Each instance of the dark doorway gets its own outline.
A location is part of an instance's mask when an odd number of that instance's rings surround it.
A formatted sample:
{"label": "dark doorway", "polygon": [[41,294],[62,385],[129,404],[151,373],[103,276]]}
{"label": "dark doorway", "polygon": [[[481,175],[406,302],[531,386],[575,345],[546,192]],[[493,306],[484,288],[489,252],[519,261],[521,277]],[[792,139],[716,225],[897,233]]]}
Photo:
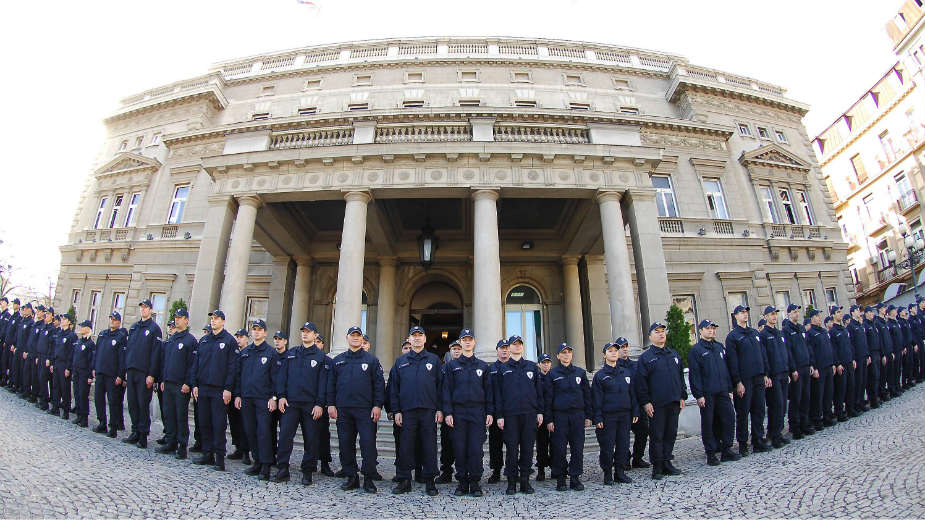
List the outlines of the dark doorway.
{"label": "dark doorway", "polygon": [[449,348],[449,344],[457,338],[463,327],[463,315],[462,300],[456,289],[446,283],[438,282],[433,282],[420,287],[412,299],[411,309],[409,315],[409,327],[417,325],[424,328],[427,339],[425,346],[427,350],[437,355],[442,361]]}

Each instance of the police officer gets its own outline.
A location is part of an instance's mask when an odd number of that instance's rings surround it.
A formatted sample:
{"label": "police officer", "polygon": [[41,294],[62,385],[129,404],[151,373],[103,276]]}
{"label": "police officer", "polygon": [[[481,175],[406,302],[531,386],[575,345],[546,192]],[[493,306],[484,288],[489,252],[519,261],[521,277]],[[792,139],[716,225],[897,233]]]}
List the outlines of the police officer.
{"label": "police officer", "polygon": [[413,347],[410,352],[399,357],[396,361],[390,373],[390,403],[395,412],[395,422],[401,426],[401,450],[399,454],[399,470],[398,475],[401,479],[393,489],[393,494],[408,493],[411,489],[411,472],[415,465],[414,446],[420,443],[423,473],[427,494],[434,497],[438,492],[434,480],[437,473],[436,442],[436,425],[444,421],[441,409],[441,393],[442,375],[439,358],[425,349],[426,338],[423,328],[414,325],[408,332]]}
{"label": "police officer", "polygon": [[[536,460],[537,472],[536,481],[545,481],[545,468],[550,467],[552,458],[551,457],[550,434],[547,426],[552,417],[544,414],[544,422],[537,428],[536,449]],[[551,356],[544,352],[540,357],[538,363],[540,379],[545,388],[548,388],[546,378],[552,366]]]}
{"label": "police officer", "polygon": [[[242,456],[243,462],[250,467],[244,472],[252,476],[259,475],[259,480],[270,480],[270,466],[275,462],[273,451],[271,426],[271,414],[277,407],[275,380],[279,375],[276,362],[279,357],[274,348],[266,342],[267,333],[265,320],[258,319],[252,322],[251,330],[254,340],[239,352],[237,361],[234,406],[241,419],[241,425],[247,438],[246,443],[253,457],[253,464],[249,464],[250,458],[246,453]],[[277,335],[283,333],[277,330]]]}
{"label": "police officer", "polygon": [[454,496],[462,496],[468,494],[479,498],[483,493],[479,482],[483,473],[483,447],[486,437],[486,427],[494,423],[494,401],[488,364],[474,356],[474,351],[476,343],[473,332],[469,329],[463,329],[456,343],[460,348],[460,354],[449,361],[445,367],[443,385],[442,408],[445,414],[444,422],[447,426],[452,439],[456,465],[456,476],[458,483]]}
{"label": "police officer", "polygon": [[7,368],[9,356],[9,351],[5,343],[5,337],[11,321],[12,315],[8,308],[9,304],[8,297],[0,297],[0,386],[5,386],[7,383]]}
{"label": "police officer", "polygon": [[[733,406],[733,389],[726,361],[724,346],[715,340],[718,324],[706,319],[699,323],[698,328],[700,339],[691,349],[688,354],[689,375],[691,391],[700,409],[702,437],[708,464],[712,466],[720,464],[719,452],[723,461],[734,461],[740,458],[731,448],[733,443],[735,427],[735,414]],[[720,426],[720,431],[714,431],[717,422]]]}
{"label": "police officer", "polygon": [[915,306],[916,310],[916,316],[918,319],[918,327],[916,335],[915,360],[915,376],[916,383],[921,382],[925,379],[925,298],[919,297]]}
{"label": "police officer", "polygon": [[[498,427],[497,416],[495,421],[488,429],[489,457],[489,466],[492,472],[487,481],[489,485],[500,481],[505,459],[504,454],[504,446],[503,431]],[[503,340],[496,344],[496,360],[489,366],[489,373],[492,378],[493,390],[493,399],[497,394],[497,385],[501,382],[497,379],[501,366],[509,360],[510,352],[508,342]],[[543,460],[549,465],[548,449],[548,430],[545,430],[544,438],[547,457]],[[538,474],[538,478],[542,475],[545,479],[545,472]],[[496,400],[495,408],[497,414],[498,404]]]}
{"label": "police officer", "polygon": [[[566,491],[570,488],[578,491],[585,490],[579,476],[583,473],[584,429],[591,426],[594,415],[589,382],[585,370],[572,364],[573,351],[570,345],[563,343],[558,346],[559,365],[551,369],[548,376],[545,396],[546,402],[545,408],[552,416],[547,428],[551,434],[552,448],[552,474],[557,480],[557,491]],[[567,444],[571,455],[570,460],[566,463]],[[570,477],[570,484],[566,487],[566,476]]]}
{"label": "police officer", "polygon": [[46,310],[44,322],[36,327],[39,329],[39,337],[35,346],[35,361],[37,372],[36,377],[37,395],[38,401],[36,405],[39,409],[45,411],[49,409],[50,395],[50,389],[49,385],[51,378],[49,369],[51,356],[54,348],[54,340],[56,336],[56,328],[54,324],[54,309],[50,307]]}
{"label": "police officer", "polygon": [[[626,469],[641,468],[643,469],[648,468],[652,465],[644,459],[649,435],[649,418],[647,414],[642,412],[640,407],[639,420],[631,425],[631,430],[633,434],[633,440],[632,453],[627,452],[627,462]],[[631,360],[629,356],[630,350],[628,341],[625,338],[619,337],[613,342],[618,346],[620,357],[619,355],[618,366],[622,368],[627,368],[630,372],[632,377],[636,377],[638,364],[637,361]]]}
{"label": "police officer", "polygon": [[[665,345],[666,341],[666,326],[660,322],[653,322],[648,329],[650,346],[639,356],[635,381],[637,396],[645,413],[651,419],[650,436],[650,458],[652,465],[652,479],[659,480],[666,475],[681,475],[680,471],[671,463],[677,431],[679,414],[683,408],[688,395],[679,354]],[[727,359],[733,354],[727,351]]]}
{"label": "police officer", "polygon": [[894,353],[894,347],[889,325],[887,321],[887,305],[882,302],[876,305],[877,315],[874,320],[880,341],[881,351],[881,358],[880,377],[878,390],[881,401],[889,401],[892,397],[889,391],[893,362],[895,358]]}
{"label": "police officer", "polygon": [[68,420],[71,404],[71,388],[70,381],[74,350],[78,340],[77,336],[73,331],[73,317],[68,314],[63,314],[61,320],[62,331],[55,343],[54,362],[50,369],[54,377],[53,394],[51,413],[58,416],[58,411],[62,410],[62,418]]}
{"label": "police officer", "polygon": [[[454,444],[452,437],[452,428],[444,421],[440,426],[440,454],[439,458],[440,466],[440,473],[435,481],[438,485],[452,482],[453,476],[453,466],[455,461]],[[446,377],[446,368],[449,361],[459,358],[462,352],[461,346],[459,340],[455,340],[450,343],[448,352],[444,356],[442,371],[442,376]]]}
{"label": "police officer", "polygon": [[871,408],[879,408],[880,404],[880,394],[879,390],[880,386],[881,369],[883,360],[881,338],[875,321],[876,315],[876,307],[868,305],[864,307],[864,328],[870,353],[870,361],[867,372],[867,399],[866,404]]}
{"label": "police officer", "polygon": [[16,362],[17,390],[20,397],[26,398],[30,390],[30,379],[27,360],[29,356],[29,344],[34,323],[33,308],[31,302],[28,302],[19,309],[22,317],[20,322],[16,340],[15,358]]}
{"label": "police officer", "polygon": [[140,319],[131,326],[126,342],[125,364],[123,378],[127,384],[127,392],[129,413],[132,423],[130,436],[121,441],[127,443],[136,443],[139,448],[147,448],[147,437],[150,431],[150,406],[155,376],[158,371],[159,353],[158,344],[162,335],[161,329],[152,318],[152,302],[145,298],[139,304]]}
{"label": "police officer", "polygon": [[[612,342],[603,345],[604,361],[603,367],[595,373],[591,387],[594,421],[596,428],[596,434],[600,448],[599,462],[603,473],[603,481],[605,485],[613,485],[615,481],[621,483],[631,483],[632,479],[625,474],[626,456],[629,450],[629,440],[631,424],[638,421],[640,410],[635,394],[633,375],[629,368],[618,366],[620,344]],[[622,337],[617,340],[627,341]]]}
{"label": "police officer", "polygon": [[[342,469],[335,473],[329,464],[332,462],[331,447],[330,419],[325,406],[321,417],[317,422],[318,444],[318,459],[320,462],[320,472],[326,476],[334,476],[340,478],[345,476]],[[315,343],[319,350],[327,353],[324,342],[324,335],[319,332],[316,337]]]}
{"label": "police officer", "polygon": [[502,339],[499,343],[507,343],[510,351],[510,358],[499,366],[496,377],[493,381],[496,419],[502,432],[506,451],[505,473],[508,478],[508,484],[505,493],[511,495],[516,493],[519,480],[521,493],[530,494],[536,492],[529,482],[533,464],[533,453],[537,428],[543,424],[544,416],[548,414],[546,407],[545,388],[538,375],[539,369],[535,362],[523,358],[524,348],[522,339],[515,335],[506,340]]}
{"label": "police officer", "polygon": [[815,369],[812,376],[811,391],[811,418],[815,429],[820,430],[827,426],[831,426],[836,423],[833,413],[833,378],[836,371],[834,353],[829,334],[822,326],[823,319],[821,313],[818,309],[812,309],[806,313],[810,321],[810,328],[806,335],[807,343],[813,352]]}
{"label": "police officer", "polygon": [[79,338],[73,352],[73,359],[71,365],[72,376],[76,383],[77,392],[75,397],[76,411],[76,417],[73,422],[82,427],[88,427],[89,403],[89,394],[90,386],[93,380],[92,375],[96,346],[91,336],[92,332],[92,322],[85,320],[79,324]]}
{"label": "police officer", "polygon": [[28,401],[32,403],[37,403],[38,383],[37,378],[38,374],[37,367],[37,345],[44,327],[45,309],[44,305],[40,304],[35,307],[35,312],[32,325],[29,330],[29,337],[26,339],[23,360],[23,375],[24,387],[23,396]]}
{"label": "police officer", "polygon": [[854,392],[854,369],[856,365],[854,358],[854,350],[848,329],[843,325],[843,308],[834,304],[830,309],[830,314],[834,321],[830,333],[836,360],[836,372],[833,379],[835,416],[839,422],[847,421],[849,413],[854,411],[849,398]]}
{"label": "police officer", "polygon": [[902,357],[906,349],[905,339],[899,322],[897,318],[898,314],[898,308],[894,305],[889,305],[886,310],[886,320],[892,343],[892,358],[890,364],[890,368],[888,384],[891,397],[897,397],[903,393],[901,385]]}
{"label": "police officer", "polygon": [[[385,385],[383,371],[379,360],[372,354],[362,349],[362,330],[355,326],[347,330],[348,350],[335,357],[332,361],[327,383],[326,400],[328,404],[328,415],[336,421],[341,463],[346,479],[340,488],[345,491],[359,488],[355,447],[358,434],[363,462],[360,471],[364,474],[362,489],[368,493],[376,493],[377,489],[373,481],[376,475],[377,455],[375,435],[384,400]],[[400,401],[394,393],[392,397],[396,410],[403,410]],[[403,429],[403,446],[413,446],[414,439],[408,440]],[[401,412],[396,412],[396,421],[401,423]],[[435,365],[432,369],[439,374],[439,368]],[[433,475],[429,481],[433,487]]]}
{"label": "police officer", "polygon": [[[401,432],[401,428],[398,424],[394,422],[394,414],[396,410],[392,407],[390,399],[390,388],[391,379],[385,384],[385,397],[384,406],[387,412],[387,416],[388,420],[393,421],[393,436],[396,456],[394,460],[395,462],[396,475],[392,480],[395,484],[401,480],[398,475],[399,459],[397,455],[400,451]],[[422,471],[421,467],[420,446],[415,446],[415,469],[416,481],[423,483],[421,476]],[[411,351],[411,341],[406,337],[403,341],[401,348],[401,356]]]}
{"label": "police officer", "polygon": [[193,384],[193,370],[197,340],[189,330],[189,315],[187,309],[180,307],[174,313],[174,333],[170,335],[166,343],[161,350],[161,373],[158,377],[163,395],[165,412],[163,418],[166,444],[155,449],[156,452],[166,454],[176,452],[175,458],[180,460],[187,458],[187,448],[189,437],[189,425],[188,420],[190,395]]}
{"label": "police officer", "polygon": [[866,330],[863,321],[863,307],[859,305],[853,305],[849,308],[850,318],[847,327],[852,346],[854,373],[854,392],[845,399],[849,404],[848,413],[849,417],[855,417],[865,411],[864,398],[867,382],[867,375],[868,367],[871,363],[870,353]]}
{"label": "police officer", "polygon": [[[282,367],[282,360],[287,355],[288,347],[288,335],[282,331],[277,331],[273,338],[273,344],[275,353],[274,358],[274,368],[271,374],[271,378],[274,382],[274,386],[273,390],[275,395],[276,389],[276,382],[278,381],[279,371]],[[278,434],[279,426],[282,414],[279,410],[278,405],[274,407],[270,413],[271,446],[273,455],[271,459],[275,465],[278,451]]]}
{"label": "police officer", "polygon": [[787,408],[787,400],[790,381],[791,377],[798,377],[794,360],[786,342],[786,338],[778,328],[779,310],[773,306],[767,306],[764,310],[764,317],[766,325],[759,335],[767,356],[771,386],[766,389],[766,399],[768,410],[768,431],[767,436],[774,448],[779,448],[791,442],[782,435]]}
{"label": "police officer", "polygon": [[913,349],[915,345],[913,326],[909,319],[911,317],[908,308],[901,308],[898,319],[902,329],[904,337],[904,349],[902,367],[902,375],[900,383],[900,387],[905,390],[912,387],[913,353]]}
{"label": "police officer", "polygon": [[[250,466],[252,462],[250,458],[250,448],[244,427],[240,409],[235,406],[234,401],[241,395],[233,392],[232,401],[227,407],[227,415],[230,429],[232,445],[236,448],[233,452],[227,456],[229,460],[241,460],[244,465]],[[237,344],[235,351],[235,355],[239,357],[244,349],[249,345],[250,341],[249,333],[246,328],[242,328],[233,333]],[[235,369],[236,378],[239,375],[237,358],[236,356]]]}
{"label": "police officer", "polygon": [[735,324],[725,340],[726,360],[735,390],[734,395],[737,422],[736,435],[739,445],[739,453],[743,456],[748,455],[749,417],[751,418],[751,447],[757,452],[768,451],[772,445],[764,438],[765,390],[772,385],[769,375],[769,363],[765,349],[761,345],[758,331],[748,326],[749,308],[738,304],[731,313]]}
{"label": "police officer", "polygon": [[192,379],[193,387],[193,398],[199,401],[199,416],[203,448],[203,455],[193,460],[196,465],[212,464],[216,471],[225,471],[226,438],[225,433],[227,425],[227,405],[231,400],[235,379],[235,369],[237,358],[235,351],[236,339],[224,328],[225,316],[222,310],[217,309],[209,313],[211,329],[209,333],[200,338],[194,362]]}
{"label": "police officer", "polygon": [[[123,422],[122,413],[122,375],[125,361],[125,350],[126,338],[125,331],[121,327],[121,315],[117,312],[113,312],[109,317],[109,327],[97,335],[97,346],[93,376],[95,381],[94,394],[94,401],[96,413],[99,424],[93,431],[97,433],[107,434],[112,438],[116,438],[117,430]],[[107,404],[109,408],[109,420],[107,429]]]}
{"label": "police officer", "polygon": [[925,335],[925,327],[918,313],[918,303],[912,303],[907,306],[908,315],[907,320],[911,334],[907,364],[908,371],[907,380],[907,384],[910,388],[918,382],[918,377],[919,369],[918,365],[919,361],[919,353],[921,346],[922,340]]}
{"label": "police officer", "polygon": [[15,351],[16,351],[15,345],[23,315],[19,299],[15,298],[12,303],[12,311],[6,327],[4,338],[4,347],[6,359],[5,374],[8,388],[15,392],[17,382],[16,367],[17,367]]}

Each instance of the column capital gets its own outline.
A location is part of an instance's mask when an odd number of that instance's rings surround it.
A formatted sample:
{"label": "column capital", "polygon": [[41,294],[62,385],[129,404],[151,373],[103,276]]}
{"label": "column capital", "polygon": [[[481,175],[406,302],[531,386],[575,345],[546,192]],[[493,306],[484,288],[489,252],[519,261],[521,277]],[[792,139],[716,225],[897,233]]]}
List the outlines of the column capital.
{"label": "column capital", "polygon": [[657,192],[654,188],[648,188],[638,187],[636,188],[631,188],[628,190],[628,194],[631,201],[636,200],[654,200],[656,196]]}
{"label": "column capital", "polygon": [[397,257],[391,256],[383,256],[378,258],[378,262],[381,267],[392,267],[397,265]]}
{"label": "column capital", "polygon": [[293,256],[292,258],[298,266],[304,266],[308,265],[308,266],[312,265],[313,260],[313,256]]}
{"label": "column capital", "polygon": [[599,204],[610,201],[619,202],[623,197],[623,193],[618,191],[602,190],[598,190],[595,195],[595,199]]}
{"label": "column capital", "polygon": [[577,265],[579,261],[580,257],[579,255],[565,255],[560,258],[563,266]]}
{"label": "column capital", "polygon": [[247,194],[245,195],[240,195],[236,197],[238,204],[242,206],[248,206],[258,208],[263,205],[262,199],[259,195],[255,194]]}
{"label": "column capital", "polygon": [[499,189],[495,188],[477,188],[472,190],[472,195],[471,195],[474,200],[496,200],[500,197],[500,193]]}
{"label": "column capital", "polygon": [[344,199],[348,202],[358,202],[367,203],[373,198],[368,190],[362,191],[347,191],[344,195]]}
{"label": "column capital", "polygon": [[590,265],[601,265],[605,263],[605,255],[585,255],[586,262]]}
{"label": "column capital", "polygon": [[207,200],[209,205],[217,205],[225,203],[226,205],[233,197],[229,194],[215,194],[209,196]]}

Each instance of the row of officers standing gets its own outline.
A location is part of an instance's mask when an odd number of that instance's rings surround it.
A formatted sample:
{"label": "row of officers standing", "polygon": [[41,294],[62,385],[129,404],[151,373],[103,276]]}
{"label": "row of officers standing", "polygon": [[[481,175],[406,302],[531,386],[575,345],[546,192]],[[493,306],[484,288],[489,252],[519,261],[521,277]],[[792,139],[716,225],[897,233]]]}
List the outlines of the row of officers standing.
{"label": "row of officers standing", "polygon": [[[483,444],[489,439],[490,484],[507,476],[507,494],[535,492],[530,482],[536,452],[537,480],[545,480],[548,466],[559,490],[582,490],[585,428],[595,426],[604,483],[632,482],[625,470],[651,466],[643,457],[648,436],[653,480],[681,473],[672,462],[679,415],[689,397],[680,355],[666,346],[666,325],[657,321],[648,328],[650,345],[635,362],[629,359],[629,344],[623,337],[603,346],[604,363],[590,382],[585,370],[572,364],[572,349],[566,342],[558,346],[556,367],[545,353],[538,364],[523,357],[524,343],[518,335],[496,342],[497,360],[490,364],[474,356],[476,336],[465,328],[443,361],[425,349],[425,330],[412,326],[387,379],[359,326],[346,331],[349,349],[333,358],[324,354],[322,336],[311,321],[301,327],[300,345],[290,348],[285,332],[277,331],[270,346],[266,322],[259,320],[231,335],[221,309],[212,312],[199,340],[191,334],[188,310],[177,309],[164,340],[147,299],[139,303],[141,319],[124,330],[119,313],[110,314],[110,326],[93,340],[90,321],[81,322],[74,333],[74,317],[32,304],[0,298],[1,383],[51,413],[88,427],[90,385],[95,382],[96,432],[115,438],[124,425],[123,402],[127,396],[132,432],[122,441],[147,448],[152,394],[157,393],[165,432],[156,451],[183,459],[188,457],[190,399],[194,405],[195,443],[189,450],[202,452],[193,462],[225,471],[226,429],[230,420],[235,451],[227,458],[243,460],[249,475],[276,482],[287,482],[294,438],[301,427],[304,448],[301,483],[310,486],[320,458],[322,474],[344,477],[342,488],[377,492],[377,424],[384,412],[392,422],[397,454],[394,494],[410,492],[414,481],[422,483],[428,496],[438,494],[437,484],[458,480],[454,495],[482,496]],[[756,329],[750,327],[750,308],[737,306],[731,315],[734,325],[723,344],[716,340],[717,323],[705,319],[696,327],[700,338],[688,354],[690,388],[699,408],[707,463],[711,465],[778,447],[876,407],[925,378],[925,300],[904,308],[851,306],[848,316],[837,306],[824,318],[819,310],[788,306],[784,320],[775,306],[766,307]],[[335,419],[342,470],[331,470],[329,422]],[[437,427],[441,429],[441,456],[437,458]],[[789,420],[790,440],[783,433],[785,418]],[[636,438],[631,454],[629,443],[631,430]],[[358,439],[362,464],[356,463]]]}

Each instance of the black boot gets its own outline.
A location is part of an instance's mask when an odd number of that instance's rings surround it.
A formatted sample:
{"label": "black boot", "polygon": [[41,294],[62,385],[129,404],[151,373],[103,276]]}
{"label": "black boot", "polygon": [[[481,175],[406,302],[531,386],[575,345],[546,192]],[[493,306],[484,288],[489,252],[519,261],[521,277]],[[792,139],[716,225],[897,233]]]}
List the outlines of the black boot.
{"label": "black boot", "polygon": [[189,448],[189,451],[194,453],[198,453],[202,452],[202,446],[200,442],[198,441],[194,441],[194,445],[193,446]]}
{"label": "black boot", "polygon": [[435,481],[436,483],[440,484],[444,484],[452,482],[453,478],[452,473],[448,471],[443,471]]}
{"label": "black boot", "polygon": [[109,432],[106,426],[101,423],[96,427],[93,430],[93,432],[101,434],[105,434]]}
{"label": "black boot", "polygon": [[88,428],[88,420],[86,416],[82,416],[77,424],[78,426],[84,428]]}
{"label": "black boot", "polygon": [[635,468],[647,468],[651,466],[651,464],[643,459],[636,459],[634,458],[632,462],[632,467]]}
{"label": "black boot", "polygon": [[245,470],[244,474],[251,476],[255,476],[261,473],[262,469],[262,465],[258,464],[254,463],[256,464],[253,464]]}
{"label": "black boot", "polygon": [[509,478],[508,481],[507,488],[505,492],[508,495],[512,495],[516,494],[517,490],[517,483],[516,479],[512,478]]}
{"label": "black boot", "polygon": [[252,465],[252,461],[248,453],[245,452],[242,458],[241,459],[242,464],[248,466]]}
{"label": "black boot", "polygon": [[401,494],[410,492],[412,490],[411,479],[401,479],[397,484],[392,490],[392,494]]}
{"label": "black boot", "polygon": [[473,480],[469,482],[469,491],[471,496],[475,497],[479,497],[483,496],[483,492],[481,488],[480,484],[478,480]]}
{"label": "black boot", "polygon": [[177,444],[173,443],[158,447],[154,450],[156,453],[167,454],[173,452],[177,449]]}
{"label": "black boot", "polygon": [[583,491],[585,488],[583,484],[582,484],[577,476],[571,477],[569,487],[573,490],[579,491]]}
{"label": "black boot", "polygon": [[139,438],[139,434],[136,432],[132,432],[129,437],[128,437],[122,440],[123,443],[132,444],[137,443]]}
{"label": "black boot", "polygon": [[561,476],[557,478],[556,492],[557,491],[567,491],[568,487],[566,483],[566,477]]}
{"label": "black boot", "polygon": [[258,480],[263,481],[270,481],[270,472],[271,464],[260,464],[260,470]]}
{"label": "black boot", "polygon": [[227,459],[233,460],[237,460],[242,459],[245,455],[245,453],[239,448],[236,447],[232,454],[228,455]]}
{"label": "black boot", "polygon": [[374,483],[374,479],[369,477],[364,477],[363,482],[362,488],[366,493],[373,494],[377,493],[378,490]]}
{"label": "black boot", "polygon": [[117,432],[115,428],[112,428],[107,435],[108,437],[112,438],[116,438],[117,436]]}
{"label": "black boot", "polygon": [[438,493],[438,489],[436,486],[435,480],[433,478],[429,478],[426,482],[425,487],[425,491],[428,496],[436,496]]}
{"label": "black boot", "polygon": [[664,463],[664,472],[669,475],[675,476],[677,475],[681,475],[682,472],[672,464],[670,460]]}
{"label": "black boot", "polygon": [[145,434],[140,434],[136,446],[141,449],[146,449],[147,447],[147,435]]}
{"label": "black boot", "polygon": [[492,472],[491,476],[487,479],[487,483],[490,484],[498,483],[500,481],[501,477],[501,470],[498,468],[492,470]]}
{"label": "black boot", "polygon": [[331,475],[337,478],[345,478],[346,476],[342,467],[341,469]]}
{"label": "black boot", "polygon": [[354,475],[346,477],[346,479],[342,485],[340,486],[341,490],[345,491],[357,489],[360,487],[360,481],[358,475],[354,474]]}
{"label": "black boot", "polygon": [[215,455],[215,463],[212,469],[216,471],[226,471],[225,462],[225,455]]}
{"label": "black boot", "polygon": [[67,410],[64,410],[63,415],[61,418],[64,420],[69,420],[70,414],[71,413]]}
{"label": "black boot", "polygon": [[749,447],[747,443],[745,442],[739,442],[739,453],[740,457],[747,457],[749,454]]}
{"label": "black boot", "polygon": [[203,453],[202,455],[194,459],[193,462],[196,465],[211,465],[215,464],[215,456],[211,453]]}
{"label": "black boot", "polygon": [[469,487],[468,482],[463,479],[459,481],[457,486],[453,494],[456,496],[463,496],[469,493]]}
{"label": "black boot", "polygon": [[320,472],[324,475],[330,477],[336,475],[330,466],[330,463],[326,462],[321,462],[321,468]]}
{"label": "black boot", "polygon": [[611,470],[604,470],[603,484],[607,486],[611,486],[615,484],[614,483],[613,474],[609,471]]}
{"label": "black boot", "polygon": [[286,482],[290,480],[290,474],[288,465],[284,465],[279,467],[277,471],[270,480],[275,483],[279,483]]}
{"label": "black boot", "polygon": [[168,436],[164,435],[163,436],[157,439],[156,442],[156,443],[160,445],[164,445],[167,444],[167,437]]}
{"label": "black boot", "polygon": [[182,460],[187,458],[187,447],[184,445],[179,445],[177,448],[175,458],[179,460]]}
{"label": "black boot", "polygon": [[707,464],[711,466],[716,466],[720,465],[720,461],[715,452],[711,452],[707,453]]}
{"label": "black boot", "polygon": [[541,482],[545,480],[545,467],[541,466],[538,466],[537,471],[536,481]]}
{"label": "black boot", "polygon": [[652,464],[652,471],[651,478],[654,480],[660,480],[664,477],[664,473],[660,463]]}
{"label": "black boot", "polygon": [[[308,486],[312,484],[312,472],[308,471],[303,471],[300,483],[304,486]],[[255,464],[254,467],[255,467],[259,466]]]}
{"label": "black boot", "polygon": [[631,483],[632,479],[624,473],[624,471],[619,468],[615,470],[614,476],[614,480],[619,483]]}

